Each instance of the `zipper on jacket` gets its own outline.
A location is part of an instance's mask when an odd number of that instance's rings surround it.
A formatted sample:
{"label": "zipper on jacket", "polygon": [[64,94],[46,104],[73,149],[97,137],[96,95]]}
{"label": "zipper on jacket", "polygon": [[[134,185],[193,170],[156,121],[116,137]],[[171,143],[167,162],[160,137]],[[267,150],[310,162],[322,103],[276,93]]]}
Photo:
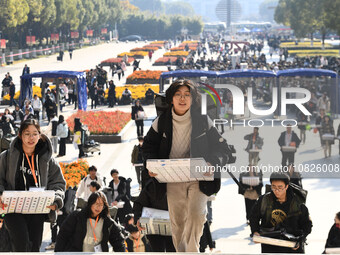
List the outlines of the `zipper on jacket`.
{"label": "zipper on jacket", "polygon": [[23,170],[24,168],[24,162],[25,158],[23,153],[22,167],[22,173],[24,181],[25,190],[27,190],[27,188],[26,183],[27,183],[25,175]]}
{"label": "zipper on jacket", "polygon": [[40,175],[39,164],[38,165],[39,160],[38,159],[39,155],[37,153],[36,160],[36,165],[37,171],[38,183],[38,187],[41,187],[41,179]]}
{"label": "zipper on jacket", "polygon": [[[36,158],[37,173],[38,183],[38,187],[41,187],[41,180],[39,168],[38,161],[38,156],[39,158],[38,154]],[[27,181],[23,170],[22,172],[23,178],[24,180],[25,190],[27,190],[27,185],[26,187]],[[24,168],[24,162],[25,158],[23,154],[22,169]],[[32,169],[31,170],[32,172]]]}

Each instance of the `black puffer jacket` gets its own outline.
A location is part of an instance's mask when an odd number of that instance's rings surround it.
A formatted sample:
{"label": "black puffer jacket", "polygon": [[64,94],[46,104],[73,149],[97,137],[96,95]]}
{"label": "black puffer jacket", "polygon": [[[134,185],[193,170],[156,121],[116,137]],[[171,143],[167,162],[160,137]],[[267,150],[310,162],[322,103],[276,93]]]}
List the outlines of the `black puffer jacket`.
{"label": "black puffer jacket", "polygon": [[[86,235],[87,231],[87,217],[84,209],[81,211],[75,211],[70,214],[65,220],[62,225],[58,235],[56,243],[55,252],[82,252],[83,248],[83,241]],[[102,251],[107,252],[109,251],[108,242],[112,245],[114,252],[125,252],[124,239],[122,235],[119,227],[115,221],[108,217],[105,217],[103,227],[103,238],[101,243]]]}
{"label": "black puffer jacket", "polygon": [[[127,189],[129,184],[128,184],[126,179],[125,178],[120,176],[119,178],[120,182],[118,186],[118,195],[115,200],[115,201],[120,202],[118,201],[123,201],[125,202],[123,208],[118,208],[118,217],[121,224],[124,219],[125,215],[126,215],[132,212],[132,209],[129,196],[128,193],[128,189]],[[113,180],[109,182],[109,187],[112,188],[112,197],[114,194],[114,187]]]}
{"label": "black puffer jacket", "polygon": [[[191,148],[190,152],[191,158],[195,158],[202,157],[213,166],[219,165],[221,164],[219,156],[226,153],[225,141],[214,127],[209,125],[208,120],[206,116],[199,115],[192,111],[191,113],[192,123],[191,144]],[[158,120],[158,133],[151,127],[144,140],[143,147],[143,156],[146,168],[146,160],[151,159],[169,159],[172,143],[172,136],[173,128],[171,107],[160,116]],[[215,172],[215,181],[200,181],[199,186],[201,191],[208,196],[218,192],[221,184],[219,173]],[[166,186],[162,184],[159,184],[159,190],[158,194],[161,198],[166,190]]]}
{"label": "black puffer jacket", "polygon": [[329,232],[329,234],[326,243],[325,248],[340,247],[340,228],[336,227],[336,223],[335,225],[334,223]]}
{"label": "black puffer jacket", "polygon": [[141,217],[143,208],[146,207],[162,210],[168,211],[168,207],[166,194],[164,194],[162,198],[157,195],[157,181],[153,178],[148,180],[138,197],[134,202],[133,206],[134,220],[136,225],[138,220]]}
{"label": "black puffer jacket", "polygon": [[[262,253],[272,252],[289,253],[295,252],[296,253],[303,253],[304,249],[303,240],[307,235],[311,233],[312,226],[312,222],[310,219],[308,209],[304,203],[299,202],[298,198],[294,193],[290,186],[287,191],[287,200],[282,204],[278,202],[273,192],[267,193],[259,197],[252,210],[250,221],[251,232],[261,232],[261,230],[267,231],[271,231],[285,229],[287,233],[296,236],[303,236],[299,249],[295,251],[290,248],[267,245],[262,244]],[[263,207],[264,211],[261,210],[262,205],[266,197],[267,205]]]}

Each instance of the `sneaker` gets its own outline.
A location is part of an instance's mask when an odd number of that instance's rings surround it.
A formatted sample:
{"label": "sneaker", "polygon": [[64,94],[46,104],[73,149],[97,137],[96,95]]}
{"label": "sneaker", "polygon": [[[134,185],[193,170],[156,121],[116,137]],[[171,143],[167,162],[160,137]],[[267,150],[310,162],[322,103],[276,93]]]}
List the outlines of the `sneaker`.
{"label": "sneaker", "polygon": [[45,250],[54,250],[55,248],[55,244],[53,241],[51,244],[46,247],[45,246]]}

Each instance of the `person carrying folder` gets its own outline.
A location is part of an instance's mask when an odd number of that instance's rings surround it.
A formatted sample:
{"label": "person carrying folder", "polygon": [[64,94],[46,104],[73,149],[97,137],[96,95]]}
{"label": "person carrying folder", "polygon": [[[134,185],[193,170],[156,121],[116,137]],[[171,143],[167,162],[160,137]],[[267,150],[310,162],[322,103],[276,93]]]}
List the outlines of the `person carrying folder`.
{"label": "person carrying folder", "polygon": [[[261,253],[304,253],[304,244],[307,236],[311,233],[312,227],[312,222],[310,218],[308,209],[302,199],[296,193],[291,185],[289,185],[290,179],[287,174],[280,172],[275,172],[270,175],[271,191],[259,197],[252,209],[250,217],[250,223],[251,231],[253,236],[270,236],[273,238],[278,239],[282,238],[282,234],[289,236],[297,242],[294,248],[284,247],[278,246],[274,244],[272,245],[261,243]],[[280,234],[273,236],[275,232],[280,232]]]}
{"label": "person carrying folder", "polygon": [[[197,91],[197,87],[192,81],[188,80],[178,79],[172,83],[166,92],[166,101],[169,105],[168,109],[164,112],[153,122],[152,126],[144,139],[143,148],[143,154],[144,160],[153,159],[168,159],[191,158],[203,157],[207,162],[213,166],[221,163],[217,156],[222,149],[222,143],[225,144],[225,140],[220,135],[213,125],[211,120],[205,115],[201,115],[201,109],[200,96]],[[176,183],[157,184],[158,194],[167,194],[168,205],[171,224],[173,242],[177,252],[199,252],[199,242],[202,235],[207,212],[207,202],[208,196],[218,192],[220,188],[220,179],[216,177],[214,181],[196,181]],[[149,171],[151,178],[157,175]]]}
{"label": "person carrying folder", "polygon": [[[45,135],[41,134],[40,127],[38,121],[34,119],[23,121],[20,127],[18,136],[11,142],[9,150],[0,153],[0,195],[2,195],[3,191],[28,191],[34,188],[45,190],[55,190],[55,198],[53,204],[47,207],[51,209],[49,219],[55,218],[55,211],[63,207],[63,201],[66,183],[63,177],[61,169],[59,165],[52,156],[52,146],[50,141]],[[45,214],[27,214],[11,213],[5,215],[4,222],[10,238],[11,248],[12,252],[39,252],[42,240],[44,221],[47,215]],[[0,196],[0,206],[4,208],[8,206],[3,203]]]}

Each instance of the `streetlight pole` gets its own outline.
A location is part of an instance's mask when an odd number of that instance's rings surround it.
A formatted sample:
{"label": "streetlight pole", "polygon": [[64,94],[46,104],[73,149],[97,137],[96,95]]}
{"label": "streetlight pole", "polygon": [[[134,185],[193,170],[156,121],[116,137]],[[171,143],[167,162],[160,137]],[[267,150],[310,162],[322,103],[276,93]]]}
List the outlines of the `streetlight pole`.
{"label": "streetlight pole", "polygon": [[31,58],[31,53],[32,39],[31,32],[32,34],[32,29],[28,29],[29,35],[29,58]]}
{"label": "streetlight pole", "polygon": [[[2,57],[1,55],[2,58],[0,62],[0,66],[4,65],[5,63],[5,49],[4,48],[1,50],[2,54],[1,53]],[[0,31],[0,42],[2,38],[2,31]]]}

